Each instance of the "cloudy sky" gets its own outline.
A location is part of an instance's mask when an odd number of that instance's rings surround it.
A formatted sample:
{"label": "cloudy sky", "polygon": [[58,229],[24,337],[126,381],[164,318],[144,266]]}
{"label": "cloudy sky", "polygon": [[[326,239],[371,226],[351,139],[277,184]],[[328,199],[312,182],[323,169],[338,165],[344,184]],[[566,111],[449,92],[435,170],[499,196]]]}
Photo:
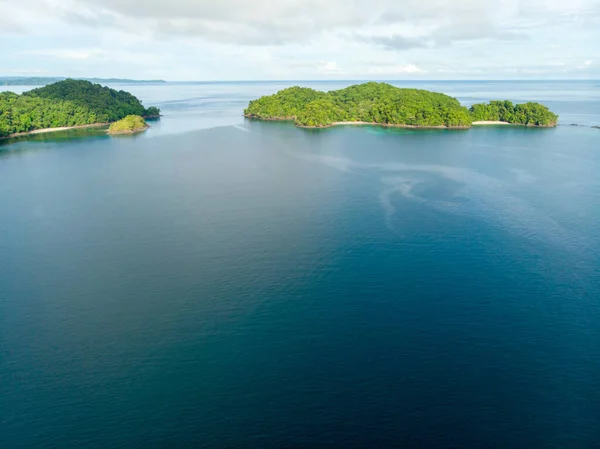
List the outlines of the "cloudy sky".
{"label": "cloudy sky", "polygon": [[0,75],[154,78],[174,80],[340,79],[524,79],[600,78],[600,0],[249,0],[0,0]]}

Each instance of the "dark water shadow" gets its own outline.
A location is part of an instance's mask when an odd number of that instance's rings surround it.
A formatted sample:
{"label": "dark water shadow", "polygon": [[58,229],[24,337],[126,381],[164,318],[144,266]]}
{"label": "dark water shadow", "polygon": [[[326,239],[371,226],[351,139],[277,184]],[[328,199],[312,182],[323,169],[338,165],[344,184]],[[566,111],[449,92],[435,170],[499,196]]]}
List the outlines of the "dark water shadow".
{"label": "dark water shadow", "polygon": [[59,131],[26,135],[4,139],[0,139],[0,152],[8,146],[15,143],[26,142],[51,142],[55,143],[63,141],[67,141],[73,139],[93,137],[106,137],[106,131],[108,127],[81,128]]}

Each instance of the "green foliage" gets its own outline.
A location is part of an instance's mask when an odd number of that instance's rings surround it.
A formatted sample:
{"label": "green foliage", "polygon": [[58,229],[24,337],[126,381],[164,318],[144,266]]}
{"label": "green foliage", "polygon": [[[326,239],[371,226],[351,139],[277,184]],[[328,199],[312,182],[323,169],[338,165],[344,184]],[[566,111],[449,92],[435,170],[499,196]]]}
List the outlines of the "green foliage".
{"label": "green foliage", "polygon": [[[149,115],[141,103],[136,97],[129,93],[121,90],[119,91],[83,80],[68,79],[63,81],[32,90],[23,94],[29,96],[34,96],[56,100],[64,100],[71,101],[79,106],[83,106],[88,108],[97,115],[102,122],[108,122],[120,119],[128,115]],[[152,108],[155,113],[158,108]]]}
{"label": "green foliage", "polygon": [[160,116],[160,109],[156,107],[152,106],[145,110],[144,117],[156,117]]}
{"label": "green foliage", "polygon": [[547,107],[538,103],[529,102],[524,104],[513,105],[510,101],[491,101],[487,104],[483,103],[471,105],[470,111],[473,121],[502,121],[515,124],[542,126],[555,126],[559,117],[550,111]]}
{"label": "green foliage", "polygon": [[147,129],[147,125],[143,117],[136,115],[129,115],[124,118],[118,121],[111,124],[109,128],[108,132],[113,134],[124,133],[130,133]]}
{"label": "green foliage", "polygon": [[302,88],[297,86],[282,90],[274,95],[268,96],[264,96],[256,100],[251,101],[245,111],[245,115],[258,118],[269,119],[289,120],[295,119],[308,103],[312,101],[327,96],[323,93],[309,88]]}
{"label": "green foliage", "polygon": [[251,102],[244,112],[246,116],[269,120],[294,120],[297,125],[316,127],[328,126],[337,122],[363,122],[393,125],[422,126],[470,127],[473,121],[504,121],[517,124],[545,126],[554,126],[559,118],[544,106],[537,103],[530,103],[515,105],[509,101],[492,101],[487,104],[475,104],[468,110],[454,98],[443,94],[423,90],[398,88],[386,83],[369,82],[326,93],[307,88],[293,87],[285,89],[273,95],[265,96]]}
{"label": "green foliage", "polygon": [[123,91],[119,91],[81,80],[65,80],[18,95],[10,92],[0,93],[0,136],[46,128],[76,126],[116,121],[128,115],[152,116],[160,114],[159,109],[154,107],[146,109],[135,96]]}
{"label": "green foliage", "polygon": [[310,102],[300,111],[295,120],[297,125],[304,126],[308,126],[312,127],[329,125],[334,122],[345,121],[346,115],[344,110],[337,105],[329,98],[320,98]]}
{"label": "green foliage", "polygon": [[259,98],[251,102],[245,112],[247,116],[265,119],[293,119],[299,126],[325,126],[344,121],[377,123],[395,125],[468,127],[472,123],[468,110],[455,99],[446,95],[423,90],[398,88],[386,83],[369,82],[326,93],[306,88],[294,87],[283,90],[274,95]]}
{"label": "green foliage", "polygon": [[55,101],[43,98],[15,94],[10,92],[0,93],[0,136],[10,135],[14,133],[27,132],[37,129],[84,125],[97,123],[101,121],[94,113],[87,108],[68,101]]}

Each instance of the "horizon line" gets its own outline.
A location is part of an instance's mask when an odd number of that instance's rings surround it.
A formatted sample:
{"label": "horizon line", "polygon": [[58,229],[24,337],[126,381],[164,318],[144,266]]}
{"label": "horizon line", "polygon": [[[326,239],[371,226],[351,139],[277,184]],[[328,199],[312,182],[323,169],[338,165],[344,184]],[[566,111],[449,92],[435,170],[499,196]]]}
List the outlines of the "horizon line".
{"label": "horizon line", "polygon": [[44,75],[0,75],[0,79],[45,78],[82,79],[115,80],[138,82],[179,83],[217,83],[250,82],[293,82],[297,81],[312,82],[348,82],[352,81],[371,82],[383,82],[387,81],[398,82],[459,82],[491,81],[502,82],[520,82],[553,81],[600,81],[600,78],[496,78],[460,78],[455,79],[441,78],[362,78],[319,79],[309,78],[304,79],[300,78],[278,79],[233,79],[219,80],[215,79],[207,80],[198,79],[198,80],[148,79],[141,79],[122,77],[80,76]]}

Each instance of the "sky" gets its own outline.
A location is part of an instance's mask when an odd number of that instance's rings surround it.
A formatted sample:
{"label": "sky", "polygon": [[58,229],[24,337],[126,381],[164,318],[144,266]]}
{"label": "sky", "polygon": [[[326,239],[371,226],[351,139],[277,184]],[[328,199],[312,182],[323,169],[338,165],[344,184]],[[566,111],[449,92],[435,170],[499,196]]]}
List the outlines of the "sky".
{"label": "sky", "polygon": [[600,79],[600,0],[299,0],[0,0],[0,76],[56,76],[183,80],[416,79]]}

